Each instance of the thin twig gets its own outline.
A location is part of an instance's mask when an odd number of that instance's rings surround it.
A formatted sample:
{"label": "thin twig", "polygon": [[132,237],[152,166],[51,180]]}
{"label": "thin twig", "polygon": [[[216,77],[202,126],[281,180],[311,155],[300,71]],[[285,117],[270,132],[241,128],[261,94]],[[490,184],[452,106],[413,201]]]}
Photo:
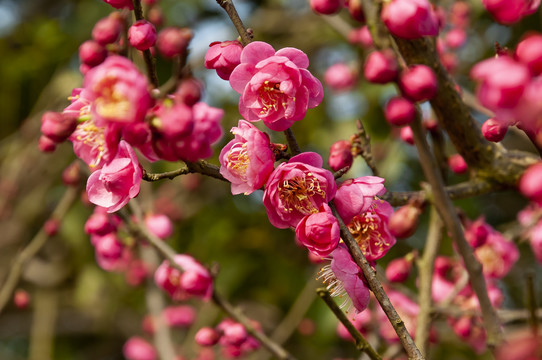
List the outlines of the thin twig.
{"label": "thin twig", "polygon": [[250,34],[245,27],[237,12],[232,0],[216,0],[218,4],[222,7],[230,18],[232,22],[239,34],[241,39],[241,43],[245,46],[251,42],[252,38]]}
{"label": "thin twig", "polygon": [[334,314],[337,318],[345,327],[353,338],[355,342],[357,349],[363,352],[368,355],[371,359],[376,360],[381,360],[382,358],[372,347],[367,341],[362,334],[358,331],[331,297],[328,290],[325,288],[318,288],[316,291],[318,295],[326,304]]}
{"label": "thin twig", "polygon": [[[154,88],[158,88],[159,84],[157,75],[156,68],[155,60],[151,53],[149,49],[143,51],[143,56],[147,69],[147,73],[150,79],[150,81]],[[143,14],[141,2],[140,0],[132,0],[133,3],[134,13],[136,20],[144,20],[144,16]]]}
{"label": "thin twig", "polygon": [[431,323],[432,293],[432,284],[435,259],[438,253],[442,239],[443,225],[442,221],[434,207],[431,207],[429,221],[429,225],[423,255],[417,262],[419,278],[419,294],[418,298],[420,310],[418,314],[415,339],[421,353],[427,357],[428,353],[429,338]]}
{"label": "thin twig", "polygon": [[144,170],[142,179],[150,182],[157,181],[163,179],[173,179],[178,176],[183,175],[194,173],[198,173],[204,175],[227,182],[229,181],[220,174],[220,168],[203,160],[200,160],[196,162],[185,162],[186,166],[180,168],[172,171],[161,173],[149,173]]}
{"label": "thin twig", "polygon": [[358,131],[354,136],[352,147],[353,152],[355,155],[359,155],[363,158],[370,169],[375,176],[379,176],[379,172],[376,166],[371,150],[370,142],[370,138],[365,129],[361,121],[357,120],[356,124],[358,129]]}
{"label": "thin twig", "polygon": [[338,213],[332,201],[329,205],[338,222],[339,222],[341,237],[347,246],[351,255],[356,263],[361,269],[371,290],[388,318],[409,358],[410,359],[424,359],[405,326],[404,322],[398,314],[384,291],[380,282],[377,278],[376,273],[368,262],[360,248]]}
{"label": "thin twig", "polygon": [[[1,312],[11,297],[20,277],[25,265],[30,259],[36,255],[49,238],[43,226],[26,247],[20,252],[11,265],[9,274],[0,291],[0,312]],[[70,186],[66,191],[61,199],[52,213],[50,218],[55,219],[63,219],[69,209],[78,196],[78,189]]]}
{"label": "thin twig", "polygon": [[297,143],[296,139],[291,128],[288,128],[288,129],[284,131],[289,148],[292,155],[293,156],[294,156],[301,153],[300,147]]}

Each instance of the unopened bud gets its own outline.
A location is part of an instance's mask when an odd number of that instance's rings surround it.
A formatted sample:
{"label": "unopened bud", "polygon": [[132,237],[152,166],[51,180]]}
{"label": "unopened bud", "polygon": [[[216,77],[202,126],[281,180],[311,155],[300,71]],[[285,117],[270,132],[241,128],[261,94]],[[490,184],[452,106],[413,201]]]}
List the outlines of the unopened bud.
{"label": "unopened bud", "polygon": [[63,170],[62,175],[62,179],[63,183],[67,186],[77,186],[79,183],[81,179],[80,167],[80,163],[76,161],[74,161]]}
{"label": "unopened bud", "polygon": [[219,342],[220,337],[220,333],[216,330],[212,328],[208,327],[203,327],[196,333],[195,338],[196,343],[202,346],[212,346]]}
{"label": "unopened bud", "polygon": [[430,100],[437,94],[437,79],[432,69],[425,65],[415,65],[402,72],[399,79],[399,83],[402,93],[407,97],[413,101],[421,101]]}
{"label": "unopened bud", "polygon": [[116,42],[119,37],[122,30],[122,23],[118,16],[113,13],[111,15],[101,19],[94,26],[92,32],[92,38],[101,45],[105,45],[110,44]]}
{"label": "unopened bud", "polygon": [[400,138],[405,142],[410,145],[414,145],[414,138],[412,130],[410,127],[411,126],[405,126],[401,128],[400,134]]}
{"label": "unopened bud", "polygon": [[103,62],[107,56],[107,50],[101,45],[97,42],[93,40],[88,40],[83,42],[79,48],[79,55],[81,62],[91,67],[97,66]]}
{"label": "unopened bud", "polygon": [[46,153],[53,152],[56,148],[56,143],[48,137],[44,135],[41,135],[38,141],[38,147],[40,151]]}
{"label": "unopened bud", "polygon": [[481,130],[483,135],[488,141],[497,142],[502,141],[506,134],[508,129],[508,127],[493,118],[489,118],[491,119],[486,120],[482,126]]}
{"label": "unopened bud", "polygon": [[192,32],[189,28],[167,27],[159,32],[157,40],[156,45],[159,51],[164,57],[168,58],[172,58],[181,54],[185,54],[189,43],[193,36]]}
{"label": "unopened bud", "polygon": [[393,125],[400,126],[406,125],[412,123],[416,116],[416,108],[412,102],[403,97],[398,96],[390,99],[386,105],[384,110],[386,119],[389,123]]}
{"label": "unopened bud", "polygon": [[61,113],[48,111],[43,114],[41,120],[41,130],[42,134],[46,136],[50,139],[57,143],[60,143],[66,140],[75,130],[77,126],[77,121],[75,117],[71,116]]}
{"label": "unopened bud", "polygon": [[453,154],[455,155],[451,155],[448,159],[448,164],[453,173],[459,174],[462,174],[468,171],[468,166],[463,157],[459,154]]}
{"label": "unopened bud", "polygon": [[393,51],[389,49],[384,49],[384,50],[371,52],[366,60],[364,67],[364,75],[367,80],[374,83],[384,84],[392,81],[396,79],[398,75],[398,64]]}
{"label": "unopened bud", "polygon": [[28,292],[24,290],[20,289],[17,289],[14,294],[13,301],[16,307],[20,309],[24,309],[27,308],[30,302],[30,296]]}
{"label": "unopened bud", "polygon": [[155,44],[157,38],[157,34],[156,29],[153,24],[145,20],[138,20],[129,28],[128,33],[128,38],[130,45],[137,49],[141,51],[147,50]]}
{"label": "unopened bud", "polygon": [[341,140],[334,143],[330,148],[330,156],[328,162],[329,166],[333,171],[337,171],[346,167],[352,166],[353,160],[353,156],[351,150],[352,145],[349,141]]}
{"label": "unopened bud", "polygon": [[409,276],[412,266],[412,261],[408,261],[406,258],[402,257],[401,258],[395,259],[391,261],[386,268],[385,273],[387,279],[391,282],[397,282],[401,283],[407,280]]}
{"label": "unopened bud", "polygon": [[51,237],[57,234],[60,226],[60,223],[58,219],[50,218],[44,224],[43,228],[46,234]]}
{"label": "unopened bud", "polygon": [[416,231],[418,224],[421,211],[422,210],[418,207],[410,204],[403,206],[393,213],[389,220],[389,229],[392,234],[397,238],[405,238],[411,236]]}

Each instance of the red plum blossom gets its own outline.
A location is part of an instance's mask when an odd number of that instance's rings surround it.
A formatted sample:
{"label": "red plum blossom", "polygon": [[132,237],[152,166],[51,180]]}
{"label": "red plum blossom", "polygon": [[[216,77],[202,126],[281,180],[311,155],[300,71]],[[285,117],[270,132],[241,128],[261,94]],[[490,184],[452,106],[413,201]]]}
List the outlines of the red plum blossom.
{"label": "red plum blossom", "polygon": [[338,213],[347,225],[354,216],[364,213],[369,210],[374,200],[374,196],[385,194],[384,179],[376,176],[365,176],[360,178],[345,180],[338,189],[335,198],[335,203]]}
{"label": "red plum blossom", "polygon": [[428,0],[392,0],[384,5],[381,15],[383,21],[393,35],[403,38],[410,39],[419,38],[423,36],[434,36],[438,35],[439,25],[437,17]]}
{"label": "red plum blossom", "polygon": [[540,0],[482,0],[482,3],[488,12],[490,12],[495,19],[499,22],[507,25],[515,23],[519,21],[525,16],[535,13],[540,4]]}
{"label": "red plum blossom", "polygon": [[351,141],[344,140],[340,140],[331,145],[330,150],[330,155],[328,161],[329,166],[333,171],[337,171],[346,167],[351,167],[353,162],[352,147]]}
{"label": "red plum blossom", "polygon": [[130,45],[137,49],[142,51],[151,48],[155,44],[157,37],[157,33],[155,28],[153,24],[145,20],[138,20],[129,28],[128,33],[128,38]]}
{"label": "red plum blossom", "polygon": [[267,127],[276,131],[283,131],[287,129],[296,121],[302,120],[305,116],[308,108],[315,108],[323,100],[323,89],[321,83],[307,69],[309,62],[307,55],[300,50],[293,48],[284,48],[276,52],[273,47],[266,43],[257,41],[246,45],[241,54],[241,62],[232,73],[229,80],[233,89],[240,94],[239,109],[242,116],[249,121],[255,121],[262,120]]}
{"label": "red plum blossom", "polygon": [[210,47],[205,56],[205,62],[204,64],[207,69],[215,69],[218,76],[224,80],[229,80],[230,76],[233,71],[240,63],[241,54],[243,47],[239,41],[233,40],[234,41],[214,42],[209,45]]}
{"label": "red plum blossom", "polygon": [[123,353],[124,357],[128,360],[155,360],[159,358],[153,346],[148,342],[142,338],[134,336],[129,339],[123,346]]}
{"label": "red plum blossom", "polygon": [[319,212],[305,216],[299,223],[296,228],[296,232],[297,240],[311,252],[320,257],[324,257],[330,254],[338,245],[340,238],[340,228],[337,220],[333,215],[330,208],[327,204],[323,204],[321,207]]}
{"label": "red plum blossom", "polygon": [[282,228],[296,227],[303,217],[318,212],[323,203],[327,203],[334,198],[336,191],[335,179],[330,171],[322,168],[323,160],[319,154],[311,152],[305,152],[291,158],[289,162],[280,164],[271,174],[265,187],[263,199],[269,220],[274,227]]}
{"label": "red plum blossom", "polygon": [[327,69],[324,75],[324,81],[327,86],[336,91],[345,91],[353,88],[356,83],[358,75],[356,71],[346,64],[342,63],[336,63]]}
{"label": "red plum blossom", "polygon": [[237,127],[233,127],[231,131],[236,137],[220,151],[219,160],[221,165],[220,172],[225,178],[231,182],[231,190],[234,195],[242,193],[247,195],[261,188],[265,183],[274,169],[275,156],[272,150],[269,137],[266,133],[262,132],[250,123],[244,120],[240,120]]}

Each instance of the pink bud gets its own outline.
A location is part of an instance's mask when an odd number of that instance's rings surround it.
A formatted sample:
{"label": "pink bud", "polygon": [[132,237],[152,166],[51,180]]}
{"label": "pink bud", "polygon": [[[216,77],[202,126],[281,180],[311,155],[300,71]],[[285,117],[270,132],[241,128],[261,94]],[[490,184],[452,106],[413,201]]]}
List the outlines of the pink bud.
{"label": "pink bud", "polygon": [[362,5],[362,0],[348,0],[347,4],[348,3],[347,7],[351,17],[355,20],[359,22],[364,23],[365,21],[365,16]]}
{"label": "pink bud", "polygon": [[542,183],[540,180],[542,177],[542,161],[535,164],[530,166],[523,174],[520,179],[519,184],[519,189],[522,194],[530,200],[542,205]]}
{"label": "pink bud", "polygon": [[357,80],[357,73],[347,65],[343,63],[338,63],[329,67],[326,71],[324,75],[324,80],[325,84],[334,90],[339,91],[343,91],[351,89],[355,84]]}
{"label": "pink bud", "polygon": [[404,95],[414,101],[421,101],[430,100],[437,94],[437,79],[432,69],[425,65],[414,65],[400,74],[399,85]]}
{"label": "pink bud", "polygon": [[164,21],[163,17],[163,13],[161,9],[157,6],[153,6],[153,7],[149,9],[147,17],[148,20],[156,26],[160,26],[162,25]]}
{"label": "pink bud", "polygon": [[391,282],[397,282],[401,283],[407,280],[409,276],[412,266],[412,262],[407,260],[403,257],[390,261],[385,271],[386,278]]}
{"label": "pink bud", "polygon": [[154,215],[149,215],[145,217],[145,224],[148,230],[153,234],[159,238],[163,240],[169,237],[173,232],[173,225],[170,219],[166,215],[160,214]]}
{"label": "pink bud", "polygon": [[414,145],[414,139],[412,130],[409,126],[405,126],[401,128],[400,133],[400,138],[405,142],[410,145]]}
{"label": "pink bud", "polygon": [[373,41],[369,30],[367,26],[363,26],[362,28],[356,29],[351,30],[349,34],[348,35],[348,41],[353,44],[359,44],[366,48],[369,48],[373,46]]}
{"label": "pink bud", "polygon": [[470,336],[471,332],[472,325],[471,317],[467,316],[462,316],[454,323],[453,328],[454,332],[459,336],[462,338],[467,338]]}
{"label": "pink bud", "polygon": [[406,125],[411,123],[416,117],[417,112],[415,107],[413,103],[403,97],[398,96],[390,99],[385,108],[385,117],[388,122],[393,125],[400,126]]}
{"label": "pink bud", "polygon": [[81,178],[80,168],[80,164],[78,161],[74,161],[62,171],[62,179],[63,183],[67,186],[78,186],[80,182]]}
{"label": "pink bud", "polygon": [[320,14],[329,15],[339,11],[342,7],[343,3],[342,5],[343,0],[310,0],[310,5],[312,9],[316,12]]}
{"label": "pink bud", "polygon": [[172,58],[176,56],[183,55],[185,54],[189,43],[193,36],[192,32],[189,28],[168,27],[161,30],[158,35],[156,46],[162,55],[167,58]]}
{"label": "pink bud", "polygon": [[418,224],[421,211],[419,207],[410,204],[401,207],[396,211],[393,214],[390,218],[389,223],[389,229],[392,234],[397,238],[406,238],[412,235],[416,231]]}
{"label": "pink bud", "polygon": [[196,317],[196,313],[193,307],[188,305],[182,305],[178,306],[170,306],[165,308],[162,313],[162,317],[164,318],[166,324],[171,327],[187,328],[192,325]]}
{"label": "pink bud", "polygon": [[507,132],[508,128],[507,126],[498,121],[493,118],[489,118],[491,119],[486,120],[482,126],[481,130],[484,137],[488,140],[494,142],[500,142],[505,136]]}
{"label": "pink bud", "polygon": [[79,56],[82,63],[90,66],[91,67],[97,66],[103,62],[107,56],[107,50],[101,45],[97,42],[93,40],[88,40],[83,42],[79,48]]}
{"label": "pink bud", "polygon": [[217,71],[217,75],[224,80],[229,80],[229,78],[234,69],[240,64],[240,59],[243,48],[242,44],[239,41],[235,40],[234,41],[214,42],[209,45],[209,48],[205,56],[205,62],[204,64],[207,69],[214,69]]}
{"label": "pink bud", "polygon": [[226,326],[224,326],[222,330],[223,332],[220,342],[229,345],[238,346],[242,344],[247,338],[248,334],[246,330],[241,323],[233,323]]}
{"label": "pink bud", "polygon": [[97,235],[102,236],[112,232],[116,231],[116,227],[110,220],[109,216],[105,212],[101,212],[95,211],[88,219],[85,224],[84,229],[85,232],[90,235]]}
{"label": "pink bud", "polygon": [[174,94],[175,99],[180,102],[185,104],[188,106],[192,106],[200,101],[202,95],[203,89],[203,84],[196,78],[191,77],[182,80]]}
{"label": "pink bud", "polygon": [[30,302],[30,296],[28,292],[24,290],[20,289],[17,289],[14,294],[13,301],[16,307],[20,309],[26,309],[28,306]]}
{"label": "pink bud", "polygon": [[450,15],[450,24],[460,27],[467,27],[469,24],[470,6],[467,2],[463,1],[457,1],[452,4]]}
{"label": "pink bud", "polygon": [[480,247],[486,243],[489,234],[491,229],[485,221],[483,217],[471,223],[467,226],[465,226],[465,232],[464,230],[465,237],[468,243],[474,248]]}
{"label": "pink bud", "polygon": [[142,321],[141,326],[144,332],[150,335],[154,334],[156,330],[155,327],[155,320],[152,316],[147,314],[143,317]]}
{"label": "pink bud", "polygon": [[220,337],[220,333],[216,330],[212,328],[208,327],[203,327],[196,333],[195,338],[196,343],[202,346],[212,346],[219,342]]}
{"label": "pink bud", "polygon": [[517,60],[518,60],[527,66],[533,75],[538,75],[542,73],[542,34],[537,33],[528,36],[523,39],[516,47],[515,56]]}
{"label": "pink bud", "polygon": [[92,32],[92,38],[101,45],[105,45],[110,44],[116,42],[119,37],[122,30],[122,23],[118,15],[114,15],[118,13],[113,13],[111,15],[101,19],[94,25]]}
{"label": "pink bud", "polygon": [[56,149],[56,142],[55,142],[48,137],[44,135],[41,135],[38,141],[38,147],[40,151],[45,153],[52,152]]}
{"label": "pink bud", "polygon": [[155,360],[158,358],[155,350],[153,346],[145,340],[143,338],[134,336],[129,339],[123,346],[123,353],[124,357],[128,360]]}
{"label": "pink bud", "polygon": [[58,219],[50,218],[45,222],[43,227],[46,234],[51,237],[57,234],[60,226],[60,223]]}
{"label": "pink bud", "polygon": [[461,28],[453,28],[445,35],[445,39],[446,45],[450,48],[455,49],[459,48],[465,44],[467,37],[465,30]]}
{"label": "pink bud", "polygon": [[387,49],[380,51],[375,51],[369,54],[366,60],[364,68],[364,74],[367,80],[374,83],[384,84],[395,80],[398,74],[398,65],[393,51],[389,49]]}
{"label": "pink bud", "polygon": [[50,139],[58,143],[60,143],[64,141],[73,133],[77,126],[77,121],[74,117],[61,113],[48,111],[43,114],[41,120],[41,130],[42,134],[46,136]]}
{"label": "pink bud", "polygon": [[328,163],[330,167],[333,171],[337,171],[346,167],[352,166],[353,160],[353,156],[351,150],[352,145],[349,141],[341,140],[334,143],[330,148],[330,154],[329,158]]}
{"label": "pink bud", "polygon": [[155,28],[153,24],[145,20],[138,20],[129,28],[128,33],[128,38],[130,45],[137,49],[141,51],[147,50],[155,44],[157,37],[157,33]]}
{"label": "pink bud", "polygon": [[442,256],[438,256],[435,260],[435,273],[441,276],[442,277],[446,277],[447,273],[452,267],[452,262],[449,258]]}
{"label": "pink bud", "polygon": [[460,154],[453,154],[455,155],[451,155],[448,159],[448,164],[453,173],[462,174],[468,171],[468,165]]}
{"label": "pink bud", "polygon": [[121,258],[123,249],[123,245],[122,244],[115,233],[110,233],[103,236],[94,236],[93,240],[97,256],[113,260]]}
{"label": "pink bud", "polygon": [[393,35],[403,38],[410,39],[419,38],[423,36],[435,36],[438,34],[439,26],[438,20],[436,15],[432,8],[431,4],[426,0],[392,0],[384,5],[381,15],[383,21]]}
{"label": "pink bud", "polygon": [[525,16],[535,13],[540,4],[540,0],[482,0],[482,3],[486,9],[495,19],[497,21],[503,24],[509,25],[519,21]]}

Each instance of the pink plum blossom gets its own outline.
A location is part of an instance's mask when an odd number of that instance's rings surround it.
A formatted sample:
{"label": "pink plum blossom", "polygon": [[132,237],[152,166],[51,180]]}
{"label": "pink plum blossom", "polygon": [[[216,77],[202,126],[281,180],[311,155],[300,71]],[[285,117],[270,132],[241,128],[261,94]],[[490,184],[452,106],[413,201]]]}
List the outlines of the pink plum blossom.
{"label": "pink plum blossom", "polygon": [[538,33],[534,33],[526,36],[517,46],[514,54],[516,59],[527,66],[533,75],[540,75],[542,72],[542,34]]}
{"label": "pink plum blossom", "polygon": [[127,8],[131,10],[133,9],[133,2],[130,0],[102,0],[106,3],[117,9],[120,9]]}
{"label": "pink plum blossom", "polygon": [[162,313],[162,317],[167,325],[171,327],[185,328],[189,328],[194,322],[196,318],[196,310],[192,306],[188,305],[180,305],[176,306],[169,306],[163,309]]}
{"label": "pink plum blossom", "polygon": [[540,0],[482,0],[482,3],[488,12],[490,12],[495,19],[499,22],[507,25],[515,23],[519,21],[525,16],[535,13],[540,4]]}
{"label": "pink plum blossom", "polygon": [[221,165],[220,172],[225,178],[231,182],[231,190],[234,195],[242,193],[247,195],[261,188],[265,183],[274,169],[275,156],[272,150],[269,137],[266,133],[262,132],[250,123],[244,120],[239,120],[238,127],[233,127],[231,131],[235,136],[220,152],[219,159]]}
{"label": "pink plum blossom", "polygon": [[474,253],[476,257],[481,263],[484,276],[491,278],[503,278],[510,270],[515,263],[519,258],[519,252],[514,242],[507,240],[502,234],[490,227],[490,231],[484,244],[474,249]]}
{"label": "pink plum blossom", "polygon": [[340,238],[340,231],[338,221],[333,215],[328,205],[324,203],[320,208],[319,212],[305,216],[299,223],[296,228],[296,232],[297,240],[311,252],[321,257],[324,257],[330,254],[338,245]]}
{"label": "pink plum blossom", "polygon": [[123,27],[122,21],[120,16],[116,13],[113,13],[108,16],[101,19],[95,24],[92,30],[92,38],[101,45],[105,45],[110,44],[116,42],[119,37]]}
{"label": "pink plum blossom", "polygon": [[307,152],[292,157],[289,162],[280,164],[270,176],[265,187],[263,201],[271,224],[278,228],[296,227],[303,217],[318,212],[323,203],[327,203],[334,198],[336,191],[335,180],[331,172],[322,168],[323,161],[319,153]]}
{"label": "pink plum blossom", "polygon": [[166,239],[173,234],[173,223],[167,215],[161,214],[149,214],[144,218],[145,225],[149,231],[157,237],[161,239]]}
{"label": "pink plum blossom", "polygon": [[353,69],[345,63],[336,63],[327,69],[324,75],[324,81],[327,86],[336,91],[345,91],[353,88],[356,83],[358,76],[357,71]]}
{"label": "pink plum blossom", "polygon": [[330,155],[328,161],[329,166],[333,171],[337,171],[346,167],[351,167],[353,162],[352,145],[350,141],[344,140],[340,140],[331,145],[330,150]]}
{"label": "pink plum blossom", "polygon": [[393,213],[393,209],[390,204],[382,200],[376,200],[368,211],[355,216],[353,218],[347,226],[364,254],[368,261],[375,261],[383,257],[396,242],[396,238],[390,233],[388,225],[389,219]]}
{"label": "pink plum blossom", "polygon": [[309,62],[307,55],[300,50],[293,48],[284,48],[276,52],[273,47],[266,43],[257,41],[246,45],[241,54],[241,63],[233,71],[229,80],[233,89],[240,94],[239,109],[243,117],[249,121],[263,120],[266,126],[275,131],[283,131],[287,129],[296,121],[302,120],[305,116],[308,108],[315,108],[323,100],[323,89],[321,83],[307,69]]}
{"label": "pink plum blossom", "polygon": [[414,234],[418,226],[420,214],[423,212],[419,207],[412,204],[408,204],[401,207],[394,212],[390,218],[388,224],[391,234],[397,238],[406,238]]}
{"label": "pink plum blossom", "polygon": [[501,123],[493,118],[490,118],[483,123],[481,130],[484,137],[489,141],[495,142],[499,142],[504,139],[509,127]]}
{"label": "pink plum blossom", "polygon": [[368,55],[364,65],[364,75],[367,80],[374,83],[384,84],[392,81],[396,79],[399,73],[398,69],[399,69],[397,61],[393,52],[391,49],[385,49],[381,51],[373,51]]}
{"label": "pink plum blossom", "polygon": [[142,172],[138,160],[134,151],[125,141],[121,141],[116,156],[107,164],[100,169],[92,173],[88,179],[86,188],[88,196],[90,202],[103,207],[110,213],[118,210],[128,203],[130,199],[138,195],[142,178]]}
{"label": "pink plum blossom", "polygon": [[[390,289],[386,289],[386,293],[388,296],[390,301],[403,321],[406,328],[412,334],[416,334],[417,321],[417,317],[420,309],[418,304],[402,293],[398,291]],[[389,343],[398,343],[399,339],[395,331],[379,304],[377,307],[377,320],[380,325],[379,332],[380,336]]]}
{"label": "pink plum blossom", "polygon": [[104,46],[93,40],[87,40],[80,45],[79,50],[79,56],[81,63],[90,67],[93,67],[103,63],[107,56],[107,51]]}
{"label": "pink plum blossom", "polygon": [[91,108],[91,113],[98,125],[103,126],[110,122],[128,123],[143,121],[147,111],[152,106],[152,99],[149,92],[147,79],[136,67],[131,61],[124,57],[120,56],[110,56],[103,63],[89,71],[86,75],[84,81],[84,87],[88,92],[88,96],[92,103]]}
{"label": "pink plum blossom", "polygon": [[123,353],[124,357],[128,360],[155,360],[159,358],[153,346],[148,342],[142,338],[134,336],[129,339],[123,346]]}
{"label": "pink plum blossom", "polygon": [[425,65],[414,65],[405,70],[400,74],[399,81],[399,85],[404,96],[413,101],[421,101],[430,100],[435,97],[438,88],[438,84],[436,76],[432,69]]}
{"label": "pink plum blossom", "polygon": [[419,38],[423,36],[435,36],[438,34],[439,26],[437,17],[429,1],[425,0],[392,0],[384,5],[381,15],[383,21],[393,35],[403,38],[410,39]]}
{"label": "pink plum blossom", "polygon": [[128,38],[130,45],[139,50],[142,51],[146,50],[152,47],[155,43],[157,38],[157,34],[156,29],[153,24],[145,20],[138,20],[129,28],[128,33]]}
{"label": "pink plum blossom", "polygon": [[230,76],[233,71],[240,63],[241,54],[243,47],[239,41],[233,40],[234,41],[214,42],[209,45],[210,47],[205,56],[205,62],[204,64],[207,69],[215,69],[218,76],[224,80],[229,80]]}
{"label": "pink plum blossom", "polygon": [[355,216],[364,213],[369,210],[374,200],[374,196],[385,194],[384,180],[383,178],[372,176],[366,176],[347,180],[341,184],[337,191],[334,201],[338,212],[341,217],[346,224]]}
{"label": "pink plum blossom", "polygon": [[185,54],[187,50],[189,44],[193,36],[191,29],[187,28],[181,28],[173,26],[162,29],[158,34],[156,45],[157,48],[162,55],[167,58],[171,58]]}

